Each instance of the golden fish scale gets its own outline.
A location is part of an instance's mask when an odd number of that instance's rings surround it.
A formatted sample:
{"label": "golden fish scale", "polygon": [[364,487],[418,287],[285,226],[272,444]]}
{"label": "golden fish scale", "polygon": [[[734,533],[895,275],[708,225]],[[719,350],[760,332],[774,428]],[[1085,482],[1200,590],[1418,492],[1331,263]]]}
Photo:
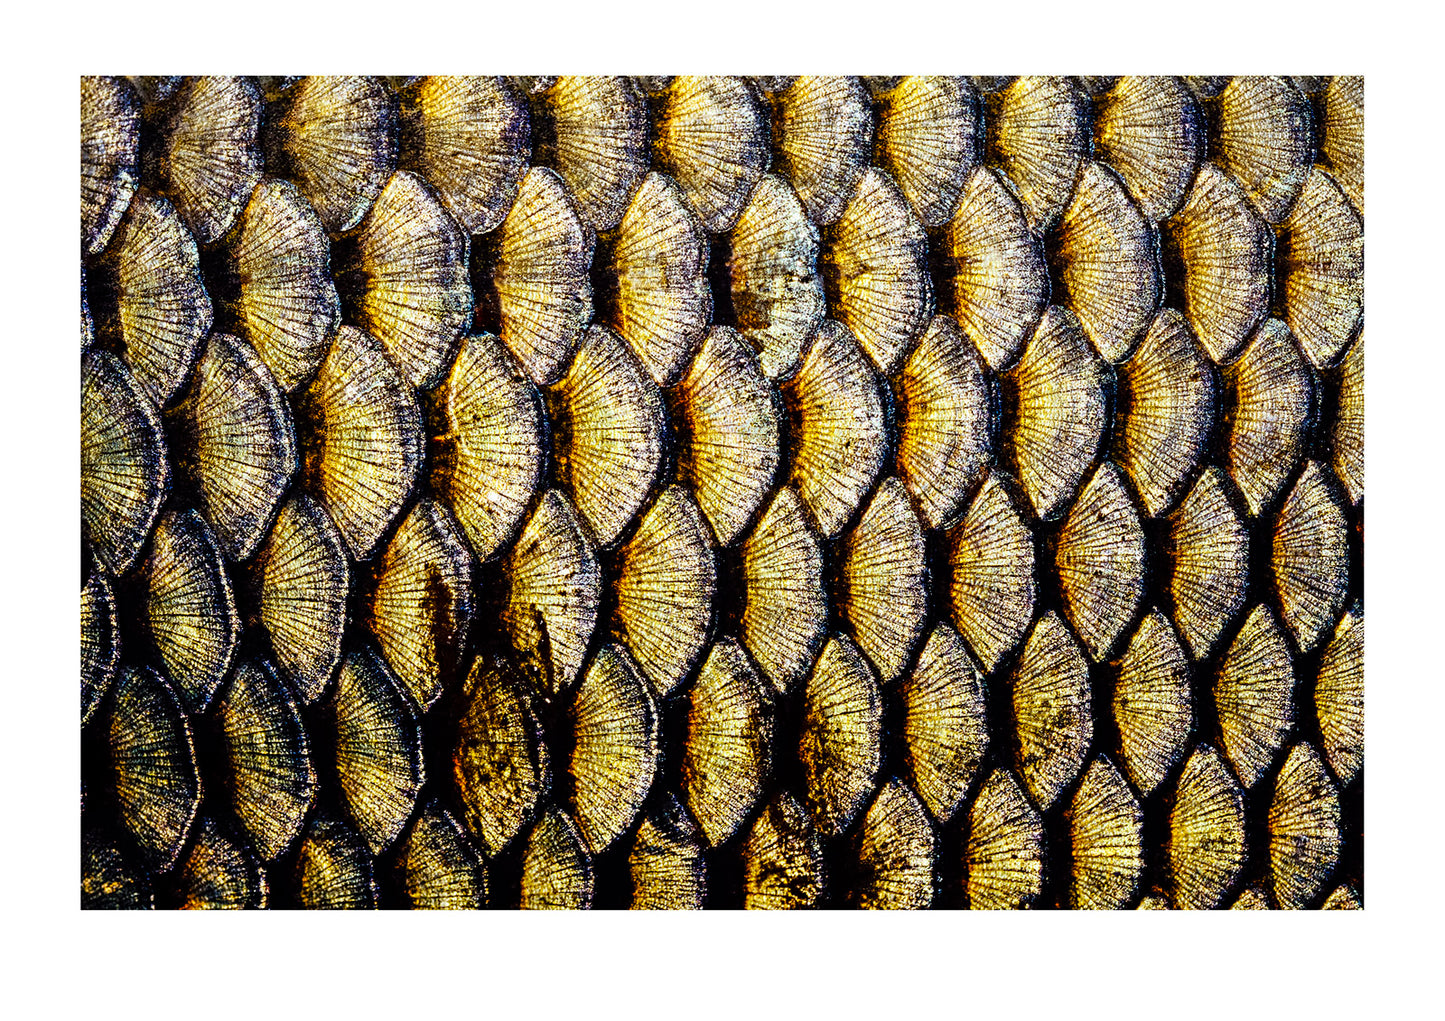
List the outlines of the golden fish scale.
{"label": "golden fish scale", "polygon": [[[352,78],[84,79],[82,114],[83,567],[82,902],[84,907],[1330,907],[1363,905],[1363,80],[1358,78]],[[212,337],[241,338],[267,385],[225,396],[275,407],[216,416],[199,459],[178,433]],[[219,491],[247,532],[205,559],[222,600],[173,600],[154,574],[174,520],[215,521]],[[274,489],[226,483],[266,473],[278,449],[297,451]],[[180,150],[210,129],[227,143],[185,162],[146,141]],[[405,556],[421,519],[441,521],[444,544]],[[189,309],[176,340],[141,346],[170,326],[146,316]],[[148,216],[167,231],[164,249],[137,242]],[[149,702],[112,678],[154,678]],[[267,696],[232,705],[260,677]],[[377,692],[357,695],[362,664]]]}

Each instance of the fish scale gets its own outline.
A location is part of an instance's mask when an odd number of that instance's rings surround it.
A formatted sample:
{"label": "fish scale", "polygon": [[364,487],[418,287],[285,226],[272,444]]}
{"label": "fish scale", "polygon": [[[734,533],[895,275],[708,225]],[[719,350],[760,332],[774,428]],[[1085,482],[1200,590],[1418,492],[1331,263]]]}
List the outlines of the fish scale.
{"label": "fish scale", "polygon": [[[324,77],[314,78],[82,78],[82,907],[1033,907],[1359,907],[1363,905],[1363,79],[1356,77]],[[159,555],[226,594],[224,609],[153,580]],[[231,345],[267,386],[230,389],[215,345]],[[222,546],[168,541],[177,520],[215,525]],[[171,671],[203,661],[204,684]],[[292,448],[300,470],[273,467]]]}

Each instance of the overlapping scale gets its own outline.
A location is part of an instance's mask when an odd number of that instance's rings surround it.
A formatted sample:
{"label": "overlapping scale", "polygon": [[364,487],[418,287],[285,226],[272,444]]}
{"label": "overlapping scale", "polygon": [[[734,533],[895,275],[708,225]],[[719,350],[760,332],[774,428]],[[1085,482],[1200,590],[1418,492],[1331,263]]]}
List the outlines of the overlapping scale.
{"label": "overlapping scale", "polygon": [[948,76],[906,76],[881,96],[876,146],[882,166],[895,181],[925,227],[938,227],[948,222],[957,206],[966,182],[981,156],[981,114],[978,94],[967,78]]}
{"label": "overlapping scale", "polygon": [[[937,895],[975,907],[1360,907],[1358,777],[1362,776],[1362,640],[1357,511],[1363,500],[1362,79],[1346,77],[419,78],[185,78],[82,79],[82,671],[83,906],[273,906],[335,906],[590,907],[593,902],[655,907],[928,906]],[[375,321],[377,224],[390,216],[449,228],[455,321],[410,355]],[[447,313],[401,243],[390,289],[408,312]],[[451,761],[451,776],[425,783],[423,740]],[[473,634],[473,575],[491,621]],[[125,713],[142,751],[115,753]],[[607,656],[620,663],[602,693],[592,675]],[[359,658],[383,683],[357,695]],[[1038,549],[1060,575],[1036,583]],[[685,243],[658,242],[664,220]]]}
{"label": "overlapping scale", "polygon": [[1161,243],[1170,275],[1169,286],[1179,290],[1171,303],[1181,304],[1200,343],[1216,363],[1230,362],[1269,310],[1273,250],[1271,233],[1238,184],[1211,162],[1202,163],[1183,205],[1161,228]]}
{"label": "overlapping scale", "polygon": [[109,689],[118,668],[121,648],[116,600],[112,586],[103,573],[93,571],[81,591],[80,608],[80,666],[82,727],[88,724]]}
{"label": "overlapping scale", "polygon": [[961,810],[990,743],[984,680],[961,639],[946,623],[938,623],[921,651],[911,674],[900,683],[898,691],[903,711],[903,759],[912,785],[935,819],[944,826]]}
{"label": "overlapping scale", "polygon": [[1284,219],[1303,186],[1314,156],[1309,102],[1289,78],[1278,76],[1235,76],[1218,96],[1218,146],[1211,145],[1221,166],[1237,180],[1266,221],[1276,225]]}
{"label": "overlapping scale", "polygon": [[439,381],[451,360],[457,341],[473,314],[473,295],[469,275],[468,240],[421,177],[403,170],[392,175],[352,237],[338,249],[337,276],[354,307],[348,318],[381,342],[409,386],[428,390]]}
{"label": "overlapping scale", "polygon": [[1160,565],[1161,579],[1171,605],[1171,613],[1194,659],[1206,659],[1245,603],[1249,572],[1249,533],[1242,514],[1236,509],[1225,472],[1216,466],[1206,469],[1179,507],[1169,517]]}
{"label": "overlapping scale", "polygon": [[1100,754],[1089,766],[1066,811],[1071,847],[1071,874],[1069,888],[1069,904],[1071,908],[1115,910],[1125,907],[1133,900],[1145,867],[1142,841],[1143,813],[1127,782],[1108,758]]}
{"label": "overlapping scale", "polygon": [[1321,367],[1335,361],[1361,327],[1364,311],[1364,280],[1363,223],[1336,181],[1319,167],[1311,169],[1299,197],[1282,224],[1275,268],[1283,294],[1286,321],[1312,363]]}
{"label": "overlapping scale", "polygon": [[778,171],[788,178],[813,223],[827,227],[841,216],[868,164],[873,126],[871,102],[860,80],[844,76],[800,76],[775,97],[774,130],[782,139],[777,145]]}
{"label": "overlapping scale", "polygon": [[1364,164],[1364,81],[1362,76],[1341,75],[1332,77],[1325,91],[1321,149],[1341,187],[1359,212],[1363,216]]}
{"label": "overlapping scale", "polygon": [[1034,802],[1046,812],[1081,770],[1093,739],[1092,699],[1087,662],[1079,646],[1059,616],[1051,610],[1034,625],[1011,677],[1013,715],[1017,739],[1017,767]]}
{"label": "overlapping scale", "polygon": [[1184,200],[1205,149],[1205,124],[1197,102],[1181,79],[1169,76],[1126,76],[1119,79],[1097,102],[1094,135],[1099,158],[1117,170],[1147,220],[1156,224],[1172,215]]}
{"label": "overlapping scale", "polygon": [[988,98],[985,122],[988,129],[989,162],[999,166],[1016,187],[1033,229],[1042,232],[1053,227],[1069,202],[1077,175],[1089,147],[1089,101],[1072,78],[1061,76],[1021,76]]}
{"label": "overlapping scale", "polygon": [[106,293],[106,303],[96,302],[92,308],[99,339],[118,348],[142,389],[156,408],[163,408],[181,387],[203,340],[213,325],[213,305],[202,281],[199,253],[195,242],[168,199],[143,193],[131,203],[108,248],[94,266],[91,276],[93,293]]}
{"label": "overlapping scale", "polygon": [[342,326],[316,378],[295,404],[303,462],[303,479],[308,489],[324,503],[354,559],[368,558],[412,491],[422,464],[424,449],[421,413],[414,395],[377,340],[359,330]]}
{"label": "overlapping scale", "polygon": [[539,818],[530,832],[523,856],[520,901],[521,909],[577,910],[591,907],[595,880],[590,855],[578,829],[566,812],[550,807]]}
{"label": "overlapping scale", "polygon": [[670,80],[661,111],[654,151],[661,168],[676,180],[687,200],[710,234],[731,231],[756,184],[768,167],[770,141],[768,120],[749,88],[741,78],[681,76]]}
{"label": "overlapping scale", "polygon": [[502,222],[515,196],[530,154],[530,122],[526,104],[497,76],[425,76],[400,88],[399,133],[399,165],[417,171],[433,185],[440,199],[466,235],[486,234]]}
{"label": "overlapping scale", "polygon": [[595,554],[570,503],[558,490],[547,490],[503,562],[508,588],[506,602],[499,613],[501,622],[526,671],[539,682],[540,690],[555,696],[571,687],[582,667],[597,620],[603,576]]}
{"label": "overlapping scale", "polygon": [[1033,617],[1036,598],[1036,555],[1033,536],[1023,516],[1020,503],[998,473],[987,475],[962,520],[948,533],[950,570],[949,595],[952,620],[988,673],[993,671],[1022,638]]}
{"label": "overlapping scale", "polygon": [[1294,745],[1279,773],[1268,812],[1269,856],[1273,893],[1282,909],[1303,908],[1320,894],[1339,861],[1342,842],[1340,801],[1335,787],[1317,753],[1308,742]]}
{"label": "overlapping scale", "polygon": [[1294,724],[1293,697],[1295,678],[1289,650],[1275,614],[1264,604],[1253,608],[1226,655],[1214,683],[1214,698],[1223,749],[1245,789],[1251,789],[1263,777]]}
{"label": "overlapping scale", "polygon": [[259,183],[240,214],[236,233],[227,239],[227,251],[234,264],[235,296],[225,304],[235,321],[235,330],[251,344],[283,390],[291,393],[310,379],[324,357],[341,317],[339,297],[331,276],[330,245],[319,217],[291,182],[267,177]]}
{"label": "overlapping scale", "polygon": [[835,595],[838,609],[858,647],[868,657],[885,686],[897,679],[911,659],[914,646],[922,637],[926,622],[929,575],[923,531],[900,479],[891,476],[880,484],[857,524],[840,540],[841,570]]}
{"label": "overlapping scale", "polygon": [[1364,497],[1364,338],[1361,332],[1342,361],[1337,377],[1338,383],[1337,401],[1331,436],[1331,463],[1336,475],[1344,487],[1352,505],[1358,505]]}
{"label": "overlapping scale", "polygon": [[615,333],[600,327],[590,328],[566,373],[548,393],[548,416],[552,427],[557,479],[600,547],[611,547],[641,509],[660,472],[664,451],[666,416],[661,394],[637,358]]}
{"label": "overlapping scale", "polygon": [[593,854],[605,851],[631,826],[651,788],[658,767],[661,720],[651,690],[626,651],[614,645],[603,646],[592,659],[575,694],[568,714],[574,741],[567,771],[570,781],[570,807],[582,835]]}
{"label": "overlapping scale", "polygon": [[1314,706],[1322,738],[1322,748],[1333,772],[1343,786],[1352,783],[1360,771],[1363,761],[1363,697],[1364,617],[1358,606],[1342,616],[1321,656],[1314,692]]}
{"label": "overlapping scale", "polygon": [[488,889],[485,867],[454,818],[438,802],[432,801],[420,812],[398,843],[394,867],[402,898],[407,907],[414,909],[452,910],[475,910],[486,906]]}
{"label": "overlapping scale", "polygon": [[1049,293],[1049,278],[1040,241],[1029,226],[1023,207],[1001,175],[991,167],[978,167],[967,180],[957,211],[945,228],[942,254],[952,283],[952,313],[992,370],[999,371],[1013,363],[1044,313]]}
{"label": "overlapping scale", "polygon": [[462,820],[488,860],[505,849],[530,821],[551,786],[551,763],[532,697],[523,680],[504,664],[478,655],[468,677],[457,728],[451,766],[453,786],[462,811]]}
{"label": "overlapping scale", "polygon": [[425,777],[421,728],[413,706],[381,659],[367,648],[349,653],[339,667],[335,691],[321,709],[324,730],[334,749],[334,766],[343,802],[372,855],[378,855],[397,839],[412,813]]}
{"label": "overlapping scale", "polygon": [[977,910],[1019,909],[1032,907],[1042,894],[1045,852],[1043,821],[1011,771],[997,768],[985,782],[970,808],[963,856],[965,869],[964,888],[969,908]]}
{"label": "overlapping scale", "polygon": [[994,427],[991,389],[981,358],[950,316],[936,316],[903,366],[895,383],[897,447],[895,466],[927,527],[938,528],[954,520],[963,508],[963,500],[974,489],[992,458]]}
{"label": "overlapping scale", "polygon": [[882,695],[871,669],[851,641],[840,634],[830,637],[820,653],[803,692],[799,754],[806,785],[804,802],[817,829],[826,838],[836,837],[848,830],[873,793],[881,763]]}
{"label": "overlapping scale", "polygon": [[616,635],[624,642],[659,698],[665,698],[688,674],[706,647],[712,622],[717,579],[711,533],[697,505],[685,489],[674,485],[663,491],[643,517],[634,536],[619,550],[617,573],[614,582]]}
{"label": "overlapping scale", "polygon": [[240,625],[231,584],[216,539],[197,511],[169,511],[160,518],[148,553],[136,571],[136,602],[143,616],[141,630],[189,712],[203,712],[230,667],[240,637]]}
{"label": "overlapping scale", "polygon": [[1114,721],[1123,740],[1124,763],[1135,786],[1147,797],[1172,771],[1185,752],[1194,711],[1189,683],[1189,663],[1167,617],[1154,610],[1141,621],[1122,657],[1113,665],[1117,675],[1114,690]]}
{"label": "overlapping scale", "polygon": [[200,504],[223,552],[231,562],[249,558],[261,543],[298,466],[297,442],[289,405],[268,368],[247,343],[225,334],[211,335],[181,400],[165,414],[174,459],[182,481],[199,495]]}
{"label": "overlapping scale", "polygon": [[1059,268],[1058,277],[1064,292],[1053,299],[1065,303],[1075,312],[1095,349],[1110,363],[1126,359],[1149,324],[1161,299],[1162,285],[1151,226],[1128,195],[1116,174],[1099,162],[1086,162],[1080,171],[1073,196],[1052,236],[1051,254]]}
{"label": "overlapping scale", "polygon": [[790,443],[791,471],[788,482],[798,492],[824,539],[836,537],[876,480],[887,455],[883,384],[848,328],[830,319],[822,325],[797,375],[782,387]]}
{"label": "overlapping scale", "polygon": [[1310,369],[1285,324],[1272,318],[1263,324],[1238,359],[1223,368],[1225,391],[1224,430],[1226,438],[1224,465],[1243,496],[1250,516],[1257,516],[1276,500],[1302,456],[1315,410],[1315,387]]}
{"label": "overlapping scale", "polygon": [[246,77],[199,76],[184,79],[169,99],[158,129],[164,145],[159,153],[160,177],[195,239],[204,246],[218,239],[231,227],[262,175],[262,160],[258,139],[263,103],[260,89]]}
{"label": "overlapping scale", "polygon": [[660,386],[674,385],[701,343],[712,315],[712,300],[707,278],[709,247],[704,229],[677,184],[664,174],[649,173],[634,194],[612,244],[608,266],[615,289],[615,306],[606,323],[618,331]]}
{"label": "overlapping scale", "polygon": [[497,338],[485,333],[466,337],[447,375],[427,408],[429,432],[429,482],[435,493],[450,505],[479,561],[488,561],[508,545],[517,531],[543,475],[545,463],[544,412],[540,396]]}
{"label": "overlapping scale", "polygon": [[84,253],[93,255],[105,249],[128,206],[139,182],[141,104],[133,89],[120,78],[102,76],[82,76],[80,82],[80,166],[81,188],[80,202],[81,242]]}
{"label": "overlapping scale", "polygon": [[682,759],[682,789],[689,811],[698,821],[707,844],[713,848],[728,840],[752,811],[770,777],[773,739],[773,701],[748,657],[732,638],[721,638],[714,644],[690,693],[685,746]]}
{"label": "overlapping scale", "polygon": [[228,839],[213,819],[203,819],[197,824],[189,850],[179,860],[171,882],[177,907],[181,909],[257,909],[266,907],[269,890],[264,870],[244,845]]}
{"label": "overlapping scale", "polygon": [[1049,307],[1016,365],[1001,377],[1005,409],[1001,435],[1006,437],[1001,453],[1021,483],[1037,518],[1048,520],[1058,516],[1073,498],[1100,448],[1105,426],[1107,368],[1092,350],[1076,316],[1062,306]]}
{"label": "overlapping scale", "polygon": [[315,701],[327,686],[340,658],[350,584],[350,572],[345,545],[324,507],[303,492],[283,503],[268,537],[250,566],[251,587],[259,592],[257,620],[266,633],[274,659],[307,704]]}
{"label": "overlapping scale", "polygon": [[1064,613],[1084,644],[1090,658],[1097,662],[1107,657],[1132,619],[1144,593],[1146,561],[1144,532],[1120,471],[1113,463],[1105,460],[1093,474],[1069,512],[1054,547],[1054,565],[1062,597]]}
{"label": "overlapping scale", "polygon": [[1171,896],[1175,908],[1209,909],[1217,906],[1239,877],[1245,865],[1247,852],[1244,795],[1218,751],[1203,743],[1192,752],[1179,779],[1169,812],[1168,867]]}
{"label": "overlapping scale", "polygon": [[791,377],[825,315],[825,293],[818,267],[821,236],[788,182],[775,174],[764,175],[754,188],[732,231],[727,264],[732,312],[738,328],[757,351],[764,373],[776,381]]}
{"label": "overlapping scale", "polygon": [[423,711],[428,708],[457,681],[467,665],[462,659],[475,604],[471,580],[472,558],[461,531],[445,505],[428,497],[415,503],[379,556],[373,570],[374,584],[363,594],[357,618],[370,630],[402,688]]}
{"label": "overlapping scale", "polygon": [[553,170],[533,166],[525,174],[497,235],[496,252],[491,271],[491,288],[496,300],[501,338],[538,386],[554,383],[568,364],[593,314],[593,293],[589,274],[595,241],[581,219],[564,182]]}
{"label": "overlapping scale", "polygon": [[707,894],[707,871],[699,830],[675,795],[669,794],[649,813],[636,833],[629,853],[628,862],[632,883],[631,908],[647,910],[685,910],[702,908]]}
{"label": "overlapping scale", "polygon": [[820,839],[806,811],[793,795],[784,790],[775,795],[758,815],[742,848],[746,908],[752,910],[806,909],[816,906],[823,895],[825,883],[824,858]]}
{"label": "overlapping scale", "polygon": [[779,490],[742,545],[744,604],[740,625],[741,639],[759,668],[778,693],[787,693],[810,668],[823,641],[830,608],[823,580],[824,558],[822,543],[809,522],[803,504],[790,486]]}
{"label": "overlapping scale", "polygon": [[1348,522],[1327,468],[1311,459],[1304,468],[1284,502],[1275,521],[1272,538],[1273,590],[1281,616],[1302,653],[1314,649],[1334,624],[1346,602],[1349,579]]}
{"label": "overlapping scale", "polygon": [[306,909],[376,909],[379,897],[375,877],[375,865],[361,838],[344,822],[327,814],[319,814],[312,819],[302,840],[292,876],[292,896],[299,907]]}
{"label": "overlapping scale", "polygon": [[934,312],[934,296],[928,264],[927,240],[921,223],[891,177],[871,166],[863,175],[835,225],[830,228],[822,266],[836,297],[830,309],[853,334],[880,372],[888,376],[899,366]]}
{"label": "overlapping scale", "polygon": [[178,700],[166,682],[149,668],[125,666],[120,672],[110,704],[107,732],[111,779],[118,819],[150,871],[163,873],[174,864],[191,830],[201,799],[201,787],[190,726]]}
{"label": "overlapping scale", "polygon": [[1118,367],[1113,455],[1128,475],[1148,517],[1156,517],[1170,510],[1185,492],[1186,486],[1204,455],[1219,410],[1219,386],[1211,365],[1197,344],[1183,315],[1168,307],[1157,314],[1134,354]]}
{"label": "overlapping scale", "polygon": [[315,801],[318,779],[305,726],[294,694],[265,660],[244,659],[217,698],[213,716],[219,739],[222,789],[230,807],[263,861],[273,861],[285,853],[302,829],[307,814]]}
{"label": "overlapping scale", "polygon": [[677,394],[680,411],[676,423],[680,436],[677,453],[677,478],[690,488],[707,518],[720,547],[736,541],[772,489],[780,458],[780,413],[776,394],[750,346],[734,329],[714,326],[680,383]]}
{"label": "overlapping scale", "polygon": [[373,76],[307,76],[285,87],[272,99],[265,113],[266,166],[295,182],[330,234],[351,230],[360,223],[397,167],[397,98],[383,82]]}
{"label": "overlapping scale", "polygon": [[554,167],[566,182],[584,221],[596,232],[617,228],[635,188],[648,170],[646,97],[630,78],[615,76],[562,76],[541,95],[552,130],[550,139],[533,124],[533,163]]}
{"label": "overlapping scale", "polygon": [[1123,763],[1135,788],[1147,798],[1172,772],[1187,750],[1193,715],[1189,663],[1172,625],[1162,613],[1154,609],[1143,618],[1119,659],[1113,664],[1115,679],[1112,701],[1112,714],[1121,739]]}
{"label": "overlapping scale", "polygon": [[859,835],[856,865],[858,876],[853,898],[857,906],[866,909],[920,909],[929,907],[934,897],[936,879],[934,865],[937,841],[927,814],[917,795],[904,783],[895,779],[883,785],[864,816]]}

